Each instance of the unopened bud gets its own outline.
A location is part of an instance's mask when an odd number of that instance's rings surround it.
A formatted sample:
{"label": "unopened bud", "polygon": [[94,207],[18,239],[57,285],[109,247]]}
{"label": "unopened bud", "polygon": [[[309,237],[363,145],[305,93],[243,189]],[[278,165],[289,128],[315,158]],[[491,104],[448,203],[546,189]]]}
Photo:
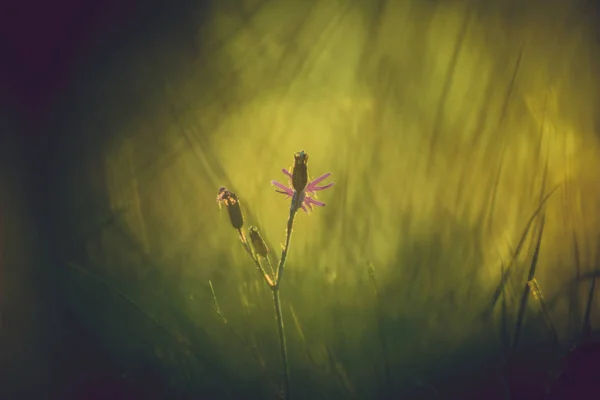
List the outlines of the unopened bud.
{"label": "unopened bud", "polygon": [[308,173],[307,168],[308,154],[303,151],[294,154],[294,165],[292,171],[292,184],[295,191],[299,193],[303,191],[306,187],[308,182]]}
{"label": "unopened bud", "polygon": [[240,203],[235,193],[231,192],[224,187],[220,187],[217,197],[217,201],[219,205],[225,204],[229,215],[230,221],[232,225],[235,229],[240,230],[243,226],[244,222],[242,212],[240,207]]}
{"label": "unopened bud", "polygon": [[262,257],[267,257],[268,252],[268,248],[266,244],[260,234],[258,230],[254,225],[249,228],[249,232],[250,240],[255,252]]}

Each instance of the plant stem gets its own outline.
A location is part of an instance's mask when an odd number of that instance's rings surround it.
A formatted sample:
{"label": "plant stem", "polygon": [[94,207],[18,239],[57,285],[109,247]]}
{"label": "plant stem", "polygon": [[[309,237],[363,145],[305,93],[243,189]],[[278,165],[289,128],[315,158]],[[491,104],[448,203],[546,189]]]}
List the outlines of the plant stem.
{"label": "plant stem", "polygon": [[264,279],[268,286],[272,288],[276,284],[267,273],[262,266],[257,256],[253,252],[242,230],[239,228],[238,232],[244,248],[251,258],[255,264],[259,272]]}
{"label": "plant stem", "polygon": [[279,288],[274,286],[273,291],[273,297],[278,327],[278,331],[280,344],[280,349],[283,361],[284,367],[284,398],[287,400],[291,399],[291,389],[288,357],[284,326],[279,293]]}
{"label": "plant stem", "polygon": [[214,289],[211,280],[208,280],[211,292],[213,297],[214,303],[214,310],[218,317],[222,320],[223,324],[227,326],[236,338],[241,345],[246,349],[254,361],[256,361],[260,366],[264,373],[265,371],[265,365],[263,360],[257,355],[258,351],[256,346],[251,346],[241,335],[229,322],[221,311]]}
{"label": "plant stem", "polygon": [[385,333],[384,332],[384,322],[383,311],[375,275],[375,270],[372,262],[367,262],[368,269],[368,273],[376,299],[376,316],[378,332],[381,348],[381,353],[384,371],[384,385],[385,391],[384,393],[385,397],[389,396],[390,390],[391,374],[388,359],[388,345]]}
{"label": "plant stem", "polygon": [[286,240],[285,244],[278,267],[277,274],[275,281],[275,287],[279,288],[281,281],[289,249],[290,241],[292,233],[293,225],[294,220],[297,209],[296,210],[293,206],[290,211],[290,214],[288,219],[287,226]]}
{"label": "plant stem", "polygon": [[272,282],[275,283],[275,279],[276,275],[275,274],[275,270],[269,258],[270,257],[265,257],[266,262],[268,267],[269,267],[269,271],[267,271],[269,275],[272,279]]}
{"label": "plant stem", "polygon": [[290,213],[287,224],[286,241],[283,249],[274,283],[271,287],[273,294],[274,305],[278,327],[280,346],[280,350],[284,366],[284,398],[288,400],[291,399],[291,384],[286,341],[285,334],[279,291],[290,243],[295,215],[298,208],[292,207]]}

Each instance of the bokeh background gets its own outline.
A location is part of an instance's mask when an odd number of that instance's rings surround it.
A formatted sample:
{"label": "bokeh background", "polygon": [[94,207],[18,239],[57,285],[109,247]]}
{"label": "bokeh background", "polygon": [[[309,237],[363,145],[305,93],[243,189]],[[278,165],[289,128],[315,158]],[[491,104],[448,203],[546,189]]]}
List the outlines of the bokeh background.
{"label": "bokeh background", "polygon": [[[281,296],[288,337],[293,392],[297,398],[465,398],[472,395],[502,398],[507,384],[504,367],[539,234],[541,238],[535,278],[544,300],[529,299],[516,355],[528,371],[548,372],[562,353],[581,338],[593,275],[598,262],[599,224],[598,47],[593,5],[585,2],[544,1],[226,0],[149,2],[92,29],[53,96],[34,119],[7,110],[3,119],[0,259],[3,297],[1,325],[7,393],[41,393],[58,398],[74,398],[91,383],[89,370],[118,371],[113,381],[137,382],[158,398],[275,398],[281,379],[281,364],[271,298],[215,198],[220,185],[238,193],[248,224],[257,225],[270,246],[273,263],[278,258],[290,204],[269,185],[272,178],[285,182],[281,169],[291,165],[294,151],[308,151],[311,177],[331,172],[336,185],[319,196],[328,206],[297,218]],[[600,301],[596,295],[587,320],[593,331],[600,323]],[[217,314],[209,282],[213,285],[221,314]],[[15,96],[5,90],[6,111]]]}

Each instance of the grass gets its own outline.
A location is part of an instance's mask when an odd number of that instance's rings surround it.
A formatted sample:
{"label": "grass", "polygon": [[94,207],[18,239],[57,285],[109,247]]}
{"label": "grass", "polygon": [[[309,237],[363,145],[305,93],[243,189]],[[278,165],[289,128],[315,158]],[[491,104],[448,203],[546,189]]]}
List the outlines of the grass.
{"label": "grass", "polygon": [[[264,337],[271,334],[255,330],[260,326],[259,314],[269,316],[264,306],[244,309],[247,320],[237,320],[238,312],[232,309],[234,317],[227,316],[218,299],[213,280],[207,282],[214,313],[225,328],[225,336],[219,339],[225,342],[230,339],[236,341],[245,354],[235,355],[237,359],[248,358],[261,380],[245,387],[253,393],[268,393],[267,397],[298,398],[394,398],[402,395],[406,398],[444,398],[449,386],[427,367],[414,369],[410,366],[430,363],[433,357],[422,361],[413,357],[421,351],[410,347],[419,340],[419,328],[400,343],[397,337],[405,330],[411,329],[412,320],[398,320],[388,313],[390,302],[389,292],[397,283],[378,279],[374,265],[370,262],[361,269],[364,280],[358,285],[366,309],[370,310],[372,325],[359,315],[336,313],[335,318],[340,325],[335,335],[331,335],[329,327],[333,320],[326,311],[326,299],[340,296],[323,278],[313,274],[300,278],[291,274],[285,282],[290,292],[302,293],[299,286],[306,285],[322,302],[306,298],[290,296],[290,303],[282,306],[280,291],[290,247],[295,211],[290,211],[284,245],[278,263],[270,262],[271,253],[262,255],[248,233],[241,228],[235,230],[244,251],[250,258],[260,280],[272,296],[272,310],[277,329],[273,329],[277,342]],[[560,355],[557,348],[559,337],[551,317],[556,298],[547,302],[536,276],[540,266],[539,257],[542,247],[546,217],[545,205],[558,186],[542,196],[525,225],[522,234],[509,261],[501,261],[500,282],[484,312],[486,332],[493,330],[494,321],[490,320],[495,305],[501,300],[501,324],[509,361],[527,349],[518,346],[524,336],[531,337],[531,328],[539,323],[536,319],[527,320],[532,297],[537,305],[544,328],[551,332],[554,344],[548,350]],[[205,350],[216,337],[200,345],[191,338],[198,332],[185,328],[175,329],[123,292],[85,268],[72,263],[68,267],[95,279],[135,309],[170,338],[167,348],[181,347],[180,353],[190,355],[176,361],[159,360],[176,374],[187,375],[187,380],[194,381],[198,370],[188,364],[215,365],[215,354],[234,351],[225,347],[208,356]],[[520,267],[520,260],[529,239],[534,248],[524,281],[516,310],[512,305],[506,284]],[[582,326],[582,338],[589,337],[596,274],[580,274],[568,287],[590,282]],[[212,373],[227,375],[229,382],[235,382],[235,374],[250,374],[243,366],[235,373],[230,365]],[[239,392],[223,389],[218,398],[234,398]],[[289,317],[292,330],[285,330],[284,309]],[[493,344],[495,338],[482,338],[482,343]],[[232,292],[219,286],[227,299]],[[516,317],[514,329],[510,329],[512,316]],[[367,341],[356,342],[361,335],[366,335]],[[451,360],[451,356],[438,356],[438,359]],[[201,320],[198,325],[210,324],[209,320]],[[260,296],[260,292],[250,292],[248,296]],[[227,301],[227,315],[232,303]],[[505,380],[509,386],[511,381],[508,375]],[[309,304],[323,305],[311,308]],[[349,325],[358,331],[348,330]],[[340,309],[348,306],[342,303]]]}
{"label": "grass", "polygon": [[389,348],[384,330],[384,316],[380,302],[380,298],[375,275],[375,269],[372,263],[368,262],[367,264],[370,281],[376,300],[376,312],[375,312],[377,323],[377,329],[379,340],[381,347],[381,357],[382,361],[384,378],[383,387],[383,393],[384,397],[389,396],[390,390],[391,375],[390,364],[388,359],[389,355]]}
{"label": "grass", "polygon": [[[355,378],[356,365],[349,370],[330,344],[326,343],[326,337],[314,336],[320,329],[304,329],[302,320],[304,316],[289,305],[290,325],[294,327],[294,348],[301,348],[300,353],[304,355],[304,360],[297,357],[288,357],[290,377],[297,376],[298,382],[296,393],[299,398],[305,398],[305,394],[312,391],[304,386],[309,382],[320,395],[315,398],[332,398],[343,393],[345,398],[363,398],[368,391]],[[373,305],[375,325],[370,328],[377,339],[372,342],[373,349],[378,347],[380,380],[375,386],[380,388],[378,398],[384,398],[391,393],[406,392],[393,383],[394,377],[403,374],[410,375],[410,371],[398,366],[397,356],[393,352],[394,346],[390,345],[385,326],[390,323],[389,317],[383,312],[381,295],[373,264],[368,263],[365,274],[375,301]],[[524,284],[511,346],[513,355],[520,351],[517,347],[526,324],[525,318],[528,298],[533,297],[539,306],[546,327],[551,330],[552,323],[548,316],[553,305],[544,301],[539,283],[535,279],[536,270],[540,268],[538,255],[542,247],[544,213],[541,213],[534,241],[534,250],[528,272],[527,280]],[[246,328],[238,329],[225,315],[218,301],[212,281],[209,286],[213,302],[214,311],[233,339],[239,342],[261,373],[263,384],[270,387],[269,391],[275,396],[278,390],[270,375],[272,360],[271,349],[259,346],[249,339],[250,329]],[[210,365],[212,361],[203,356],[202,350],[182,339],[180,333],[170,328],[120,290],[95,275],[94,278],[99,281],[142,314],[171,339],[171,343],[166,347],[179,346],[203,360],[195,361]],[[599,274],[589,274],[580,276],[577,284],[590,283],[584,316],[582,334],[590,331],[591,308],[595,287],[595,280]],[[427,393],[426,398],[444,398],[444,387],[433,389],[428,385],[420,391]],[[86,269],[75,264],[69,264],[70,268],[87,275],[92,275]],[[294,362],[303,365],[309,370],[302,372]],[[510,316],[512,309],[503,301],[504,306],[508,308],[505,313]],[[186,368],[181,364],[170,368]],[[285,384],[284,376],[280,383]],[[415,381],[424,379],[410,378]],[[228,397],[223,391],[223,398]],[[279,352],[283,360],[281,348]],[[413,371],[416,376],[421,374]],[[334,385],[326,390],[328,385]],[[228,373],[222,369],[221,373]],[[193,375],[188,379],[194,379]]]}

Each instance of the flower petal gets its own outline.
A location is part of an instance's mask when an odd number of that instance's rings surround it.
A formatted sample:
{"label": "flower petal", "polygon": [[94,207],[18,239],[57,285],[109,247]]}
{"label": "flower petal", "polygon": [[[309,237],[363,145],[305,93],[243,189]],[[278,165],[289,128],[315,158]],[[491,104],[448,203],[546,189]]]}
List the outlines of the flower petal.
{"label": "flower petal", "polygon": [[292,179],[292,175],[288,170],[284,168],[283,170],[282,168],[282,172],[286,175],[291,179]]}
{"label": "flower petal", "polygon": [[304,203],[305,206],[311,211],[313,211],[313,207],[310,201],[310,198],[306,198],[305,202]]}
{"label": "flower petal", "polygon": [[307,187],[307,191],[312,192],[323,190],[327,189],[331,187],[336,183],[332,182],[324,186],[314,186],[310,185]]}
{"label": "flower petal", "polygon": [[274,190],[278,193],[286,195],[286,199],[287,198],[293,197],[291,195],[283,191],[279,190]]}
{"label": "flower petal", "polygon": [[308,184],[313,186],[319,183],[330,176],[332,174],[330,173],[326,173],[321,176],[310,182],[310,183]]}
{"label": "flower petal", "polygon": [[306,197],[305,200],[306,204],[307,202],[312,209],[312,204],[322,207],[326,205],[326,203],[319,201],[313,199],[309,197]]}
{"label": "flower petal", "polygon": [[279,188],[287,194],[287,195],[292,196],[293,196],[294,192],[292,189],[274,180],[270,182],[275,186]]}

